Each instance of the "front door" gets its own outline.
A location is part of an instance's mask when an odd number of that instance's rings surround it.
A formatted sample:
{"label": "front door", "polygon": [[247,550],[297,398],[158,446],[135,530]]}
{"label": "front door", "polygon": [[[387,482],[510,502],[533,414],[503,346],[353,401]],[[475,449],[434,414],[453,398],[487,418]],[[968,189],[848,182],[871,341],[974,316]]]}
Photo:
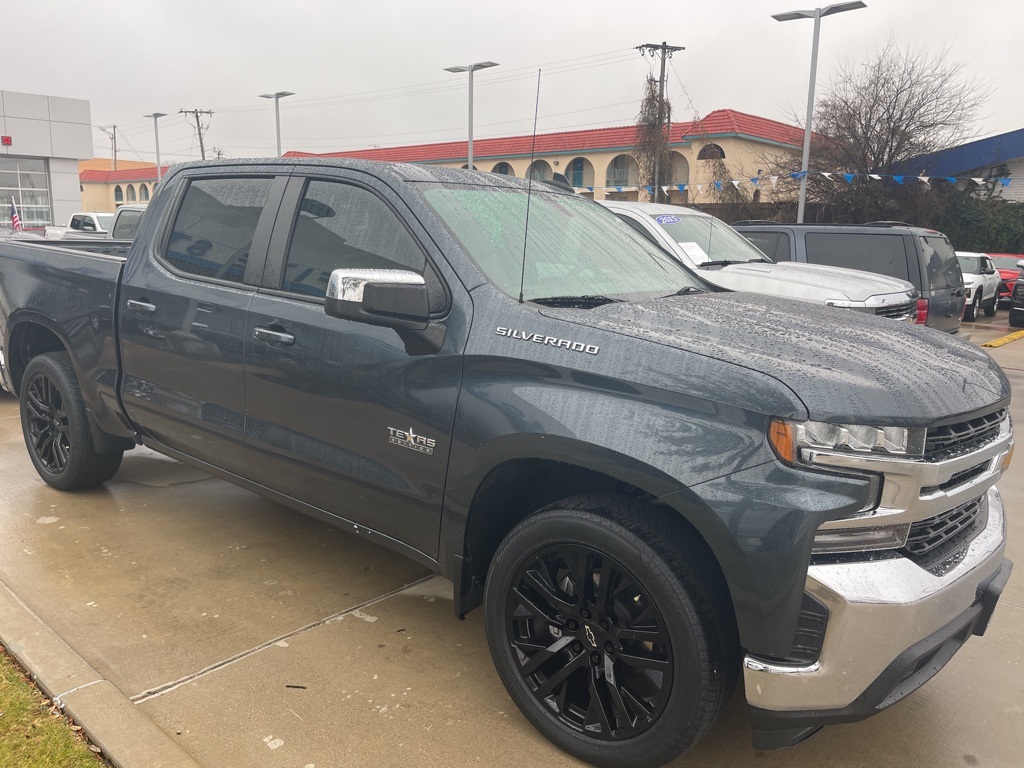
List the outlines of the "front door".
{"label": "front door", "polygon": [[398,540],[432,557],[436,556],[442,497],[461,370],[464,333],[448,326],[442,349],[434,354],[411,354],[397,331],[325,315],[324,295],[331,270],[344,267],[412,270],[424,274],[433,290],[431,308],[441,324],[451,325],[444,289],[429,264],[421,236],[393,192],[371,179],[340,171],[333,178],[292,178],[270,247],[264,286],[251,302],[246,347],[247,441],[257,479],[294,498]]}

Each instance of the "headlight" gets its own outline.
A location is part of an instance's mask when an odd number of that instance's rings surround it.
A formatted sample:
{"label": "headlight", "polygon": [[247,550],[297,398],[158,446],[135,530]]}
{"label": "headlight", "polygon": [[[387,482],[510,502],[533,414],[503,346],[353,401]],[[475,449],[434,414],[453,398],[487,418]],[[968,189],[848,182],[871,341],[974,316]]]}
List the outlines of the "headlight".
{"label": "headlight", "polygon": [[923,448],[924,430],[899,427],[879,427],[863,425],[839,424],[812,421],[794,422],[781,419],[772,419],[769,430],[769,440],[779,457],[791,464],[800,464],[800,449],[811,448],[830,450],[842,450],[858,452],[909,455],[920,454]]}
{"label": "headlight", "polygon": [[[804,462],[804,452],[812,450],[840,451],[869,454],[901,456],[909,459],[922,454],[927,430],[922,428],[880,427],[866,425],[838,424],[811,421],[801,422],[773,419],[769,425],[768,439],[776,453],[785,463],[797,466],[810,466]],[[898,549],[905,546],[910,526],[902,524],[821,528],[816,532],[812,550],[815,555]],[[866,511],[855,516],[860,520],[871,511]],[[878,475],[868,472],[877,482]]]}

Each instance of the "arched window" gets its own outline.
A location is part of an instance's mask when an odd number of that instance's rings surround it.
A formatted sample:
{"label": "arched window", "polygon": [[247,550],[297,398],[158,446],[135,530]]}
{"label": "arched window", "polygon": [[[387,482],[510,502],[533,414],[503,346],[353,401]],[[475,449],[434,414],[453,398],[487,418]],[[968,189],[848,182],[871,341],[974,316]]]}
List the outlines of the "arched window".
{"label": "arched window", "polygon": [[526,178],[537,181],[550,180],[553,174],[551,166],[545,160],[536,160],[531,165],[527,171]]}
{"label": "arched window", "polygon": [[594,178],[595,177],[593,164],[586,158],[580,156],[569,161],[566,168],[567,172],[566,174],[571,185],[576,188],[591,187],[595,185]]}
{"label": "arched window", "polygon": [[144,183],[140,185],[140,200],[143,202],[148,202],[150,198],[150,194],[148,186]]}
{"label": "arched window", "polygon": [[759,203],[761,199],[761,189],[757,189],[753,192],[752,203]]}
{"label": "arched window", "polygon": [[129,184],[127,187],[127,202],[131,203],[136,202],[136,193],[135,189],[133,185]]}
{"label": "arched window", "polygon": [[638,167],[636,161],[629,155],[623,154],[615,157],[608,166],[606,177],[606,186],[636,186],[638,177]]}
{"label": "arched window", "polygon": [[124,196],[123,191],[120,185],[116,185],[114,191],[114,200],[116,204],[122,204],[124,201]]}
{"label": "arched window", "polygon": [[503,175],[514,176],[514,172],[510,164],[506,162],[499,162],[492,168],[492,173]]}
{"label": "arched window", "polygon": [[[468,162],[467,164],[463,164],[463,166],[461,166],[461,169],[468,169]],[[479,169],[474,165],[473,168],[474,171]]]}
{"label": "arched window", "polygon": [[698,160],[725,160],[725,155],[724,151],[719,145],[712,143],[708,143],[701,148],[698,155]]}

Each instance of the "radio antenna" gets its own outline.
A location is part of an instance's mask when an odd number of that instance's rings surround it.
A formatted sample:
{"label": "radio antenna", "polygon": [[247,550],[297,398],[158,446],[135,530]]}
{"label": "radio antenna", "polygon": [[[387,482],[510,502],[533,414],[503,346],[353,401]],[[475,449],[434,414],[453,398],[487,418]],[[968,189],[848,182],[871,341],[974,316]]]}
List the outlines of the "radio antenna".
{"label": "radio antenna", "polygon": [[519,303],[524,303],[524,287],[527,252],[530,203],[532,194],[533,178],[535,171],[533,167],[537,133],[537,126],[539,110],[539,100],[541,69],[538,70],[534,122],[531,149],[530,163],[527,170],[528,182],[528,190],[524,231],[524,249],[522,263]]}

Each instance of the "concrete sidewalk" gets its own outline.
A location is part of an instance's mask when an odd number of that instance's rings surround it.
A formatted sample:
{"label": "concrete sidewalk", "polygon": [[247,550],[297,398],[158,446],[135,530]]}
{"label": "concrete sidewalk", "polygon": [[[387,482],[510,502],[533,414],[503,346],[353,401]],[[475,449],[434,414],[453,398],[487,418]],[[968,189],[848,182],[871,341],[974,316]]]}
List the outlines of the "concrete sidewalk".
{"label": "concrete sidewalk", "polygon": [[[120,767],[134,768],[251,766],[255,768],[420,765],[577,765],[539,736],[511,704],[490,664],[479,610],[462,623],[453,617],[450,585],[409,560],[145,450],[131,451],[116,478],[101,489],[69,495],[52,490],[39,480],[24,450],[16,399],[0,397],[0,467],[5,487],[0,512],[0,638]],[[741,690],[717,727],[679,766],[1020,766],[1024,747],[1024,535],[1020,529],[1024,476],[1015,465],[1001,483],[1011,528],[1009,555],[1018,564],[985,638],[973,638],[948,667],[918,693],[869,721],[826,729],[805,744],[784,752],[754,753]],[[1024,391],[1024,340],[989,351],[1003,366],[1018,392]],[[974,324],[975,343],[1008,333],[1006,312]],[[1015,422],[1024,425],[1024,401],[1013,403]]]}

